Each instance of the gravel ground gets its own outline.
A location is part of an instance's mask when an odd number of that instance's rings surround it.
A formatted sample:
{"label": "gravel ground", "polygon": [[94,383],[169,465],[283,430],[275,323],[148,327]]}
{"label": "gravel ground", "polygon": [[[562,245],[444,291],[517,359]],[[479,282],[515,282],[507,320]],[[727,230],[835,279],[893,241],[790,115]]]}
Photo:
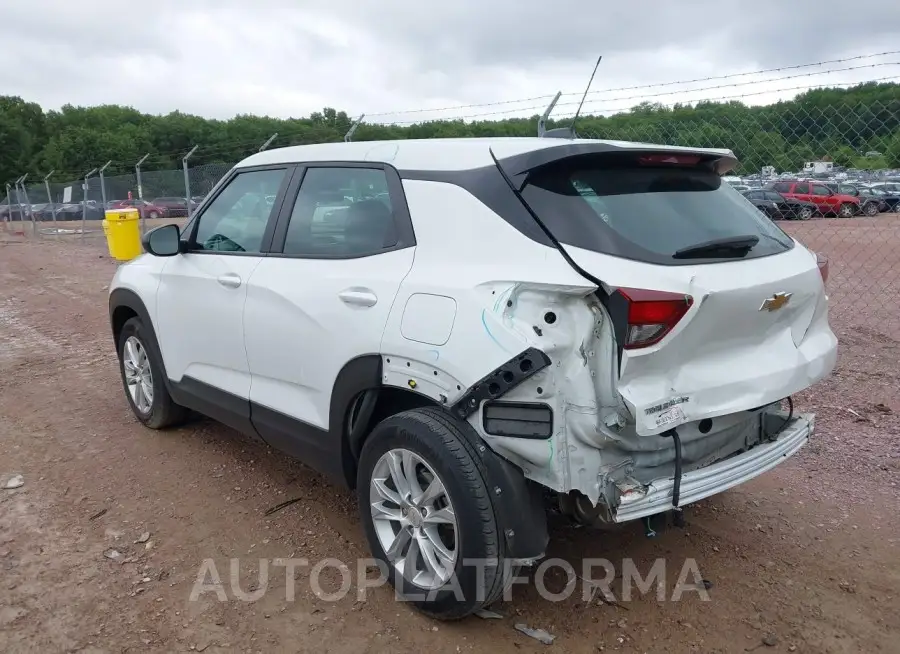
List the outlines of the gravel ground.
{"label": "gravel ground", "polygon": [[[658,601],[654,588],[625,602],[620,577],[611,585],[619,605],[582,600],[582,585],[564,602],[541,600],[534,585],[516,586],[512,601],[494,606],[502,618],[435,624],[394,600],[387,586],[368,591],[366,601],[357,601],[355,560],[369,556],[351,492],[333,487],[298,463],[204,419],[167,433],[146,431],[131,416],[122,392],[106,316],[106,288],[114,269],[96,236],[31,242],[0,232],[0,485],[21,474],[25,485],[0,492],[0,651],[168,652],[173,651],[314,652],[612,651],[635,652],[896,652],[900,621],[896,608],[900,594],[900,485],[900,358],[898,326],[900,220],[885,215],[874,220],[820,221],[787,225],[788,230],[831,257],[833,323],[842,343],[838,369],[829,380],[796,398],[798,410],[817,412],[818,436],[797,456],[757,480],[687,509],[687,529],[666,529],[651,540],[636,526],[601,532],[554,521],[550,556],[563,558],[580,571],[585,557],[606,557],[619,571],[628,556],[646,578],[655,559],[666,560],[665,601]],[[239,601],[229,582],[229,559],[240,558],[240,589],[251,591],[261,559],[335,557],[353,568],[351,593],[334,603],[315,594],[309,567],[295,570],[295,598],[286,599],[285,567],[272,567],[260,600]],[[690,558],[711,585],[707,601],[688,591],[680,602],[669,601],[680,570]],[[209,593],[190,599],[203,560],[213,560],[225,586],[226,602]],[[513,629],[519,622],[557,636],[549,647]],[[566,586],[565,574],[556,567],[546,574],[546,588],[556,593]],[[321,575],[322,590],[333,593],[341,578],[333,567]],[[301,500],[267,517],[265,509],[294,497]]]}

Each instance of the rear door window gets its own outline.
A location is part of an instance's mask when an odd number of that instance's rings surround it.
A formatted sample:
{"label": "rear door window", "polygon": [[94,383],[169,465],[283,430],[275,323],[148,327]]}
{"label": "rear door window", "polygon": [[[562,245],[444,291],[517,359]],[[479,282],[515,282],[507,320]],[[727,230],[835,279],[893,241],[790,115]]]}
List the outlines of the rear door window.
{"label": "rear door window", "polygon": [[311,258],[354,258],[378,254],[395,248],[399,243],[399,234],[395,221],[395,210],[388,187],[387,177],[384,169],[355,167],[310,167],[303,178],[290,218],[283,249],[283,254]]}
{"label": "rear door window", "polygon": [[668,265],[709,262],[714,259],[678,259],[673,257],[676,251],[713,240],[742,236],[757,236],[759,241],[744,258],[752,258],[781,253],[793,247],[793,242],[785,233],[714,172],[696,168],[633,166],[583,166],[564,165],[532,172],[522,192],[523,197],[559,241],[566,244],[624,258]]}

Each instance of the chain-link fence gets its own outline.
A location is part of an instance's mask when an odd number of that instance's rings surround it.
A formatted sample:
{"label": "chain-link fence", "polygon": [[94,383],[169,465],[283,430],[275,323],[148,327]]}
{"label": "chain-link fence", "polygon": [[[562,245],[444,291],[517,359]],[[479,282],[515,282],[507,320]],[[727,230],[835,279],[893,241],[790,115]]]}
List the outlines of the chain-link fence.
{"label": "chain-link fence", "polygon": [[[838,101],[817,105],[792,104],[787,109],[778,104],[758,107],[713,103],[681,108],[647,104],[613,116],[582,116],[576,126],[578,136],[684,146],[728,148],[734,151],[741,163],[725,180],[792,235],[829,259],[832,313],[842,324],[858,326],[891,339],[900,339],[900,125],[900,95],[894,101],[844,104]],[[90,177],[85,191],[84,180],[26,183],[10,189],[10,206],[0,205],[9,230],[41,236],[79,234],[83,219],[92,242],[103,243],[98,221],[105,207],[138,206],[146,227],[188,215],[229,168],[229,164],[208,164],[187,168],[136,173]],[[535,122],[532,118],[495,122],[444,122],[429,132],[425,124],[409,129],[388,125],[364,125],[355,137],[364,139],[439,136],[535,136]],[[572,119],[549,121],[548,129],[568,126]]]}
{"label": "chain-link fence", "polygon": [[719,104],[706,111],[679,112],[664,108],[651,108],[605,119],[589,119],[586,126],[576,127],[579,137],[614,139],[685,146],[730,148],[739,159],[739,166],[724,179],[797,240],[828,259],[831,320],[844,340],[877,341],[890,347],[894,364],[900,365],[897,343],[900,339],[900,95],[895,102],[811,107],[782,112],[777,106],[756,108],[753,112],[724,112]]}

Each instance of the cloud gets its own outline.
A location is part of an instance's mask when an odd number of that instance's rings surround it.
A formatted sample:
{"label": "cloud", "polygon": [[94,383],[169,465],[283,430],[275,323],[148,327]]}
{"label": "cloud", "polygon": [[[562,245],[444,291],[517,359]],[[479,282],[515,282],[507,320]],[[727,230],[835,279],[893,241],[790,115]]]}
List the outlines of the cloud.
{"label": "cloud", "polygon": [[[445,117],[497,118],[538,113],[555,91],[574,92],[583,88],[598,53],[605,55],[586,110],[608,112],[646,100],[667,104],[679,101],[744,96],[748,102],[764,103],[799,92],[795,87],[893,77],[900,79],[900,64],[860,68],[864,65],[900,62],[900,54],[766,74],[658,88],[600,92],[609,89],[717,76],[895,50],[900,4],[873,0],[857,0],[851,9],[836,0],[789,3],[761,0],[755,2],[630,0],[626,3],[587,3],[582,0],[479,0],[457,0],[439,5],[414,0],[299,2],[287,0],[130,0],[34,0],[5,7],[0,69],[0,89],[54,109],[64,105],[126,104],[154,114],[178,110],[221,119],[245,113],[283,117],[306,115],[325,106],[370,115],[373,120],[402,122]],[[522,102],[441,111],[375,116],[379,112],[488,103],[519,98],[538,98]],[[573,111],[579,97],[570,94],[560,102],[559,114]],[[827,69],[854,68],[822,76]]]}

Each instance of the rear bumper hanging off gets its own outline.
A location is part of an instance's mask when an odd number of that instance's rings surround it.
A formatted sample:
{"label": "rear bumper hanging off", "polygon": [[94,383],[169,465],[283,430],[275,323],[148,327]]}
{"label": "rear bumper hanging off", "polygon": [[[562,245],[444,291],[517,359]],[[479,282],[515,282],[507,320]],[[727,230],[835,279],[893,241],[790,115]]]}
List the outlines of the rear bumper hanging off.
{"label": "rear bumper hanging off", "polygon": [[[750,480],[766,472],[794,454],[805,445],[814,431],[814,414],[801,414],[794,418],[774,442],[759,444],[748,451],[731,457],[717,463],[681,475],[679,506],[683,506],[721,492]],[[666,511],[672,507],[674,479],[657,479],[646,486],[621,488],[620,501],[614,515],[615,522],[626,522]]]}

